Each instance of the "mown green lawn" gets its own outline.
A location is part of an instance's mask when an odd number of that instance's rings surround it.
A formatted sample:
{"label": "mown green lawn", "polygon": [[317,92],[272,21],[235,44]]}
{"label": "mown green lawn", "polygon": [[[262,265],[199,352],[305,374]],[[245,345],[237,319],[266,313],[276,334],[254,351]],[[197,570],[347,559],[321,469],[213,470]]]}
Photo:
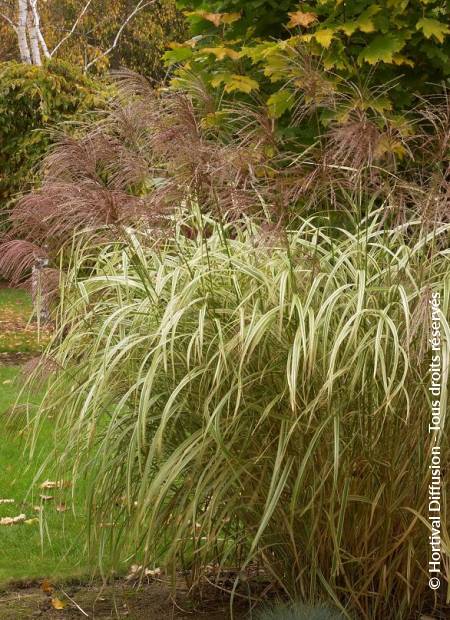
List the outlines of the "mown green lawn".
{"label": "mown green lawn", "polygon": [[[89,571],[83,529],[85,518],[82,511],[82,489],[73,490],[70,485],[63,489],[40,488],[40,484],[46,480],[55,481],[50,468],[43,471],[38,480],[34,480],[39,467],[49,453],[54,440],[51,418],[39,436],[37,453],[30,462],[26,445],[27,433],[31,432],[25,428],[27,406],[31,413],[34,405],[31,398],[20,392],[23,381],[20,367],[16,365],[4,365],[0,356],[0,500],[14,500],[13,503],[0,502],[0,519],[25,515],[26,520],[14,525],[0,525],[0,584],[10,581],[46,578],[52,580],[73,576],[86,575]],[[39,352],[43,343],[35,328],[27,324],[31,308],[30,300],[26,293],[2,288],[0,292],[0,352],[6,354]],[[11,414],[13,406],[19,395],[19,402],[15,412]],[[49,499],[42,499],[40,495],[47,495]],[[40,395],[35,395],[34,400],[40,399]]]}
{"label": "mown green lawn", "polygon": [[49,338],[48,330],[42,328],[38,329],[37,323],[29,320],[32,315],[32,306],[30,297],[25,290],[11,289],[0,286],[0,365],[2,362],[2,355],[14,353],[38,354]]}

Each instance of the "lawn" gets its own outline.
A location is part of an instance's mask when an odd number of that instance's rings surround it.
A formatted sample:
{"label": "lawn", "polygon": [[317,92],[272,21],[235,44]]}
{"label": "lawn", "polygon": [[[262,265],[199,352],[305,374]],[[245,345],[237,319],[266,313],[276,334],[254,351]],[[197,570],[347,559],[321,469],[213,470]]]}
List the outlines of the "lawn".
{"label": "lawn", "polygon": [[[84,516],[80,508],[82,504],[82,490],[75,493],[69,484],[64,488],[53,488],[48,484],[41,488],[42,482],[56,482],[49,471],[44,471],[38,480],[34,480],[37,471],[50,450],[53,440],[52,420],[48,420],[39,438],[37,455],[30,462],[26,448],[27,431],[24,427],[26,409],[32,410],[33,404],[29,396],[20,393],[23,382],[21,368],[22,357],[39,353],[48,335],[37,330],[36,326],[29,322],[31,303],[28,295],[23,291],[0,288],[0,414],[2,418],[0,438],[0,519],[25,515],[18,524],[0,526],[1,541],[0,560],[0,583],[4,584],[10,581],[46,578],[53,580],[70,576],[86,575],[88,571],[87,557],[84,546],[85,538],[82,534]],[[11,417],[11,411],[19,396],[18,405]],[[15,354],[19,362],[15,362]]]}
{"label": "lawn", "polygon": [[32,305],[30,297],[26,291],[18,289],[13,289],[2,286],[0,289],[0,364],[7,358],[16,356],[17,357],[26,355],[39,354],[48,339],[49,335],[48,330],[42,327],[38,328],[36,322],[31,321],[32,311]]}

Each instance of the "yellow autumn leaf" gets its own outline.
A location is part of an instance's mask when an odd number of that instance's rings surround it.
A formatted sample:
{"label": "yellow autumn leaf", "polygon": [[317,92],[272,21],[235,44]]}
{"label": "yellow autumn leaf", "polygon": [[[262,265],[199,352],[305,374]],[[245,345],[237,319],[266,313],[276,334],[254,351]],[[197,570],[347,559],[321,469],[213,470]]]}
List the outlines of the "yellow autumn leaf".
{"label": "yellow autumn leaf", "polygon": [[392,60],[393,64],[398,65],[407,65],[411,67],[414,67],[414,62],[410,59],[400,54],[397,54],[393,55]]}
{"label": "yellow autumn leaf", "polygon": [[416,30],[422,30],[424,35],[428,39],[434,37],[440,42],[438,43],[443,43],[446,36],[450,33],[450,29],[448,25],[435,19],[431,18],[427,18],[423,17],[417,22],[416,26]]}
{"label": "yellow autumn leaf", "polygon": [[287,25],[288,28],[293,28],[299,26],[307,28],[311,25],[317,21],[317,14],[311,12],[307,12],[298,11],[294,12],[290,12],[288,13],[290,20]]}
{"label": "yellow autumn leaf", "polygon": [[65,608],[66,606],[66,604],[58,598],[52,598],[51,601],[51,603],[54,609],[61,610]]}
{"label": "yellow autumn leaf", "polygon": [[189,17],[192,16],[197,16],[212,23],[218,28],[221,24],[230,24],[240,19],[241,15],[241,12],[227,13],[216,13],[210,12],[203,10],[198,10],[196,11],[191,11],[185,12],[185,15]]}
{"label": "yellow autumn leaf", "polygon": [[195,47],[198,42],[198,39],[192,38],[188,40],[187,40],[182,43],[174,41],[170,42],[169,42],[168,46],[170,49],[174,49],[186,47],[191,47],[191,48]]}
{"label": "yellow autumn leaf", "polygon": [[200,16],[204,19],[211,22],[212,23],[217,27],[219,26],[222,20],[222,14],[220,13],[205,12]]}
{"label": "yellow autumn leaf", "polygon": [[249,93],[253,90],[258,90],[259,86],[258,82],[248,76],[237,74],[232,74],[227,72],[223,72],[215,75],[215,76],[211,81],[211,85],[215,88],[224,83],[224,90],[228,93],[235,91]]}
{"label": "yellow autumn leaf", "polygon": [[236,60],[240,58],[240,53],[235,50],[231,48],[223,47],[205,47],[202,51],[209,54],[213,54],[218,60],[223,60],[227,57],[233,60]]}
{"label": "yellow autumn leaf", "polygon": [[259,90],[259,83],[250,77],[236,74],[233,74],[230,79],[226,81],[224,90],[228,93],[236,91],[244,92],[248,94],[254,90]]}
{"label": "yellow autumn leaf", "polygon": [[221,22],[224,24],[229,24],[233,23],[241,18],[241,13],[239,12],[235,12],[231,13],[223,13],[222,15]]}
{"label": "yellow autumn leaf", "polygon": [[315,32],[313,36],[320,45],[326,49],[330,47],[332,39],[333,39],[335,32],[333,29],[327,28],[326,29],[322,29]]}
{"label": "yellow autumn leaf", "polygon": [[356,22],[345,22],[340,25],[340,31],[341,29],[344,33],[344,34],[348,36],[352,36],[357,29],[357,27],[358,27]]}

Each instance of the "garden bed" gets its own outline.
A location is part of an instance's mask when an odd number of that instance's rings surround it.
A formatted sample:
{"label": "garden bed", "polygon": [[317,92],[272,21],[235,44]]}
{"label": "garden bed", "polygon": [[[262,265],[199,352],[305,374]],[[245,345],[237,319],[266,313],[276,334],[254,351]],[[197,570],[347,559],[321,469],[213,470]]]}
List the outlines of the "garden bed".
{"label": "garden bed", "polygon": [[[62,618],[66,619],[87,618],[99,619],[126,618],[130,620],[153,619],[158,620],[164,618],[199,620],[226,620],[230,615],[227,602],[216,598],[206,598],[201,604],[197,603],[195,609],[183,589],[178,589],[175,601],[170,587],[160,582],[153,582],[139,587],[131,585],[123,579],[106,586],[99,584],[70,584],[55,591],[65,606],[62,610],[55,609],[52,604],[52,595],[44,593],[38,582],[33,582],[18,584],[0,595],[0,620],[15,620],[35,618]],[[243,619],[247,613],[243,610],[235,613],[233,617],[237,620]]]}

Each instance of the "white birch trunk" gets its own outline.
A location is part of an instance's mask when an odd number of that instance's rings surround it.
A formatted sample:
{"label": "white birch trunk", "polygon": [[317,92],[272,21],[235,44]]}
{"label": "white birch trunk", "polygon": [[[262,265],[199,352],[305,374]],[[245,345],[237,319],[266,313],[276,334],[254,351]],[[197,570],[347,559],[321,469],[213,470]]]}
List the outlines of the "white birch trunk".
{"label": "white birch trunk", "polygon": [[34,65],[42,65],[39,43],[38,34],[31,6],[27,17],[27,25],[29,37],[31,53],[32,63]]}
{"label": "white birch trunk", "polygon": [[45,40],[40,27],[40,17],[38,8],[37,3],[38,5],[38,0],[29,0],[32,13],[34,26],[40,46],[45,57],[50,58],[51,56],[49,51]]}
{"label": "white birch trunk", "polygon": [[27,32],[28,0],[18,0],[18,12],[17,35],[21,61],[31,65],[31,58],[30,51],[27,38]]}

